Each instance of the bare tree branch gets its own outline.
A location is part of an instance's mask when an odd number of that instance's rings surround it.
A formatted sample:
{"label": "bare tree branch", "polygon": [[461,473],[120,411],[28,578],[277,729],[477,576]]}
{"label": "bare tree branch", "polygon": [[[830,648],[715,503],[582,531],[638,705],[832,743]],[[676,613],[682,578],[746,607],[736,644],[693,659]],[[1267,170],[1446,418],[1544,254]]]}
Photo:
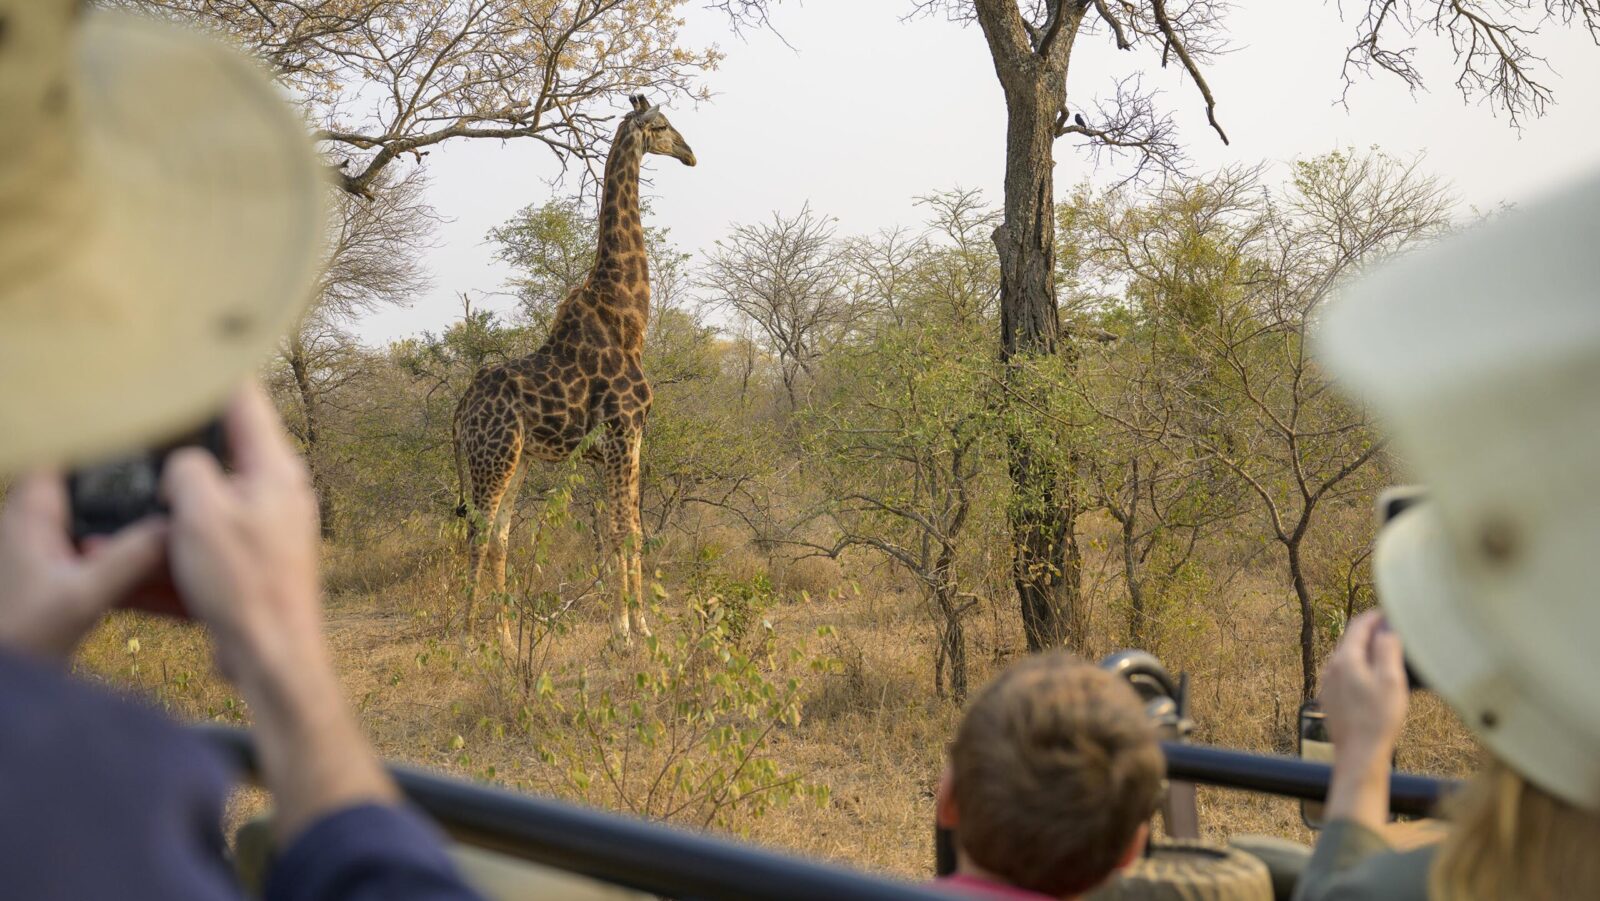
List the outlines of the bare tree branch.
{"label": "bare tree branch", "polygon": [[1115,36],[1116,44],[1119,50],[1130,50],[1133,46],[1121,21],[1111,10],[1105,0],[1094,0],[1094,5],[1099,16],[1110,28]]}
{"label": "bare tree branch", "polygon": [[255,51],[304,104],[311,119],[323,125],[317,137],[346,153],[337,177],[347,192],[368,198],[378,174],[404,153],[420,160],[432,146],[452,140],[533,138],[544,143],[564,165],[575,160],[592,173],[605,154],[612,116],[606,109],[612,98],[644,90],[670,98],[705,98],[697,77],[720,58],[716,50],[683,48],[676,2],[643,5],[627,0],[554,0],[538,4],[512,0],[108,0],[113,3],[216,27]]}
{"label": "bare tree branch", "polygon": [[1115,158],[1134,153],[1137,160],[1135,170],[1123,181],[1139,181],[1151,170],[1177,174],[1183,170],[1186,156],[1170,114],[1158,111],[1155,101],[1156,92],[1144,90],[1141,76],[1135,74],[1120,79],[1110,100],[1097,102],[1092,118],[1084,118],[1084,124],[1060,124],[1057,129],[1057,135],[1084,135],[1096,165],[1106,156]]}
{"label": "bare tree branch", "polygon": [[[1415,62],[1417,47],[1412,42],[1419,33],[1430,33],[1448,40],[1458,68],[1455,84],[1465,100],[1481,99],[1506,112],[1514,127],[1526,116],[1543,116],[1555,93],[1545,79],[1549,63],[1531,49],[1529,42],[1542,27],[1554,23],[1568,28],[1578,24],[1600,45],[1600,2],[1591,0],[1366,0],[1341,72],[1345,85],[1340,101],[1346,103],[1356,75],[1369,76],[1375,69],[1393,74],[1414,91],[1424,87],[1425,79]],[[1400,32],[1399,44],[1389,42],[1389,35]]]}
{"label": "bare tree branch", "polygon": [[1210,88],[1189,48],[1189,38],[1175,27],[1166,9],[1166,0],[1150,0],[1152,14],[1169,50],[1177,56],[1205,101],[1207,118],[1225,145],[1229,143],[1229,139],[1217,120],[1215,113],[1216,102]]}
{"label": "bare tree branch", "polygon": [[784,384],[792,409],[799,407],[802,377],[809,379],[822,352],[853,326],[854,318],[843,249],[834,239],[834,220],[816,214],[807,206],[794,216],[774,215],[770,223],[738,226],[710,252],[701,282],[710,306],[729,310],[756,322],[779,360]]}

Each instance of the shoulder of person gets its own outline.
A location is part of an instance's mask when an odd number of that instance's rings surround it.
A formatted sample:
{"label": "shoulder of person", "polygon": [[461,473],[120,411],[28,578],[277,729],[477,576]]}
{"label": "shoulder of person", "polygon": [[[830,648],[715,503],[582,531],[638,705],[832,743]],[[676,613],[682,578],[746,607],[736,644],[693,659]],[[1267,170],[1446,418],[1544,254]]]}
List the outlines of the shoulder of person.
{"label": "shoulder of person", "polygon": [[1048,896],[1006,884],[959,874],[954,874],[939,878],[931,885],[935,888],[956,895],[973,898],[992,899],[992,901],[1048,901]]}
{"label": "shoulder of person", "polygon": [[180,778],[193,784],[226,788],[234,776],[220,755],[148,702],[72,675],[54,663],[32,659],[7,650],[0,650],[0,709],[13,740],[0,742],[0,772],[52,774],[103,787],[126,781],[130,790],[149,791],[152,784]]}
{"label": "shoulder of person", "polygon": [[1336,821],[1328,824],[1320,838],[1311,864],[1301,878],[1294,895],[1295,901],[1355,901],[1360,898],[1381,901],[1427,901],[1429,873],[1437,847],[1431,844],[1402,851],[1395,851],[1382,835],[1348,821]]}

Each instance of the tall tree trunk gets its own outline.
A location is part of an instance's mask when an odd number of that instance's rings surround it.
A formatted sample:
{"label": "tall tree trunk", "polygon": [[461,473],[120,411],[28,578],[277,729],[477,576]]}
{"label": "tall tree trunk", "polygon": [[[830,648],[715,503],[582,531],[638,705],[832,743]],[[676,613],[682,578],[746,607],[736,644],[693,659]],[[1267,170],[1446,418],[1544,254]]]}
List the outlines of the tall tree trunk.
{"label": "tall tree trunk", "polygon": [[1127,507],[1121,510],[1115,502],[1107,502],[1106,507],[1120,527],[1125,582],[1129,598],[1127,633],[1130,647],[1153,651],[1148,645],[1150,628],[1143,581],[1140,571],[1141,559],[1138,546],[1137,531],[1140,496],[1142,489],[1140,458],[1136,454],[1129,460],[1129,498]]}
{"label": "tall tree trunk", "polygon": [[[1057,86],[1030,70],[1006,86],[1008,121],[1003,223],[993,233],[1001,270],[1001,353],[1014,396],[1026,398],[1037,390],[1025,370],[1028,359],[1054,355],[1060,351],[1061,329],[1054,282],[1055,256],[1053,169],[1056,114],[1064,102],[1064,78]],[[1013,543],[1013,575],[1029,649],[1035,651],[1083,641],[1079,591],[1080,561],[1073,538],[1076,502],[1058,456],[1029,436],[1034,431],[1015,426],[1008,440],[1008,468],[1014,491],[1008,515]]]}
{"label": "tall tree trunk", "polygon": [[[964,704],[969,690],[968,671],[964,626],[959,615],[948,617],[942,636],[939,656],[948,667],[950,690],[950,697],[958,706]],[[941,690],[938,695],[944,696]]]}
{"label": "tall tree trunk", "polygon": [[1308,701],[1315,697],[1317,687],[1314,654],[1314,609],[1310,592],[1304,573],[1301,555],[1301,536],[1295,533],[1285,543],[1293,588],[1298,602],[1300,614],[1300,643],[1302,678],[1302,700]]}
{"label": "tall tree trunk", "polygon": [[788,402],[788,409],[791,414],[798,410],[798,402],[796,394],[796,382],[798,378],[798,368],[793,359],[792,358],[785,360],[780,360],[780,367],[783,385]]}
{"label": "tall tree trunk", "polygon": [[323,470],[319,463],[320,437],[320,411],[316,392],[311,380],[309,355],[299,335],[293,335],[288,340],[287,357],[302,407],[305,425],[303,434],[307,464],[318,503],[319,526],[323,539],[334,538],[333,502]]}
{"label": "tall tree trunk", "polygon": [[968,667],[963,619],[964,610],[961,603],[954,577],[955,569],[954,548],[947,543],[940,548],[934,571],[936,583],[934,589],[935,599],[944,620],[940,636],[940,644],[936,668],[936,689],[939,696],[943,697],[941,673],[948,671],[951,698],[959,705],[965,702],[969,689]]}
{"label": "tall tree trunk", "polygon": [[1060,350],[1061,329],[1054,284],[1054,234],[1053,151],[1059,117],[1064,115],[1072,45],[1089,4],[1054,0],[1043,4],[1043,21],[1035,24],[1025,20],[1016,0],[973,0],[972,10],[984,34],[1008,110],[1003,219],[993,236],[1001,268],[1001,353],[1015,414],[1007,443],[1013,497],[1008,513],[1013,543],[1013,576],[1028,644],[1035,651],[1071,642],[1082,645],[1084,616],[1080,606],[1080,556],[1074,540],[1074,517],[1079,506],[1055,448],[1039,447],[1021,424],[1028,403],[1018,402],[1036,391],[1026,371],[1028,359],[1053,355]]}
{"label": "tall tree trunk", "polygon": [[1153,651],[1149,646],[1149,625],[1144,586],[1138,570],[1138,555],[1133,530],[1134,518],[1130,515],[1122,523],[1123,541],[1123,559],[1125,578],[1130,604],[1128,627],[1129,642],[1131,647]]}

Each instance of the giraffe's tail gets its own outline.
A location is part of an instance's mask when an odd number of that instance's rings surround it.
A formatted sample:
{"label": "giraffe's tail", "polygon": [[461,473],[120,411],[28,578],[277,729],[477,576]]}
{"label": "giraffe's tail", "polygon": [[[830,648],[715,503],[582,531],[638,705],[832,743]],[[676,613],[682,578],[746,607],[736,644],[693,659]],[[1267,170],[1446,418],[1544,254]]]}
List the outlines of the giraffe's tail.
{"label": "giraffe's tail", "polygon": [[467,494],[468,490],[467,474],[460,437],[460,432],[457,421],[452,421],[452,442],[458,479],[458,504],[455,511],[457,517],[466,518],[468,514]]}

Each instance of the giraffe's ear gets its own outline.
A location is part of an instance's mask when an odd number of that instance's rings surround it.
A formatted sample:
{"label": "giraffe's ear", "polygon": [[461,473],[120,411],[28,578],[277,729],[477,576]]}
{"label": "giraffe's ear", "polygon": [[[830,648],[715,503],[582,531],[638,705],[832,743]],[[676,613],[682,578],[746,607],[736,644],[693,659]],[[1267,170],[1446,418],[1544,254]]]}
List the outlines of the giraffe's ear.
{"label": "giraffe's ear", "polygon": [[649,108],[648,100],[641,94],[636,94],[629,97],[634,112],[642,112]]}

